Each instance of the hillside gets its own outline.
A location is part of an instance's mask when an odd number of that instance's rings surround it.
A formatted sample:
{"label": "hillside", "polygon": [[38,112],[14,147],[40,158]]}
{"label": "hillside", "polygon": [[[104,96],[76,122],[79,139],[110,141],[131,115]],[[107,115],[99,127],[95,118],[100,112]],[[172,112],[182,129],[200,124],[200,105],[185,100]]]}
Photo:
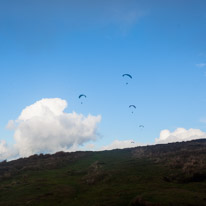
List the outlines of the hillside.
{"label": "hillside", "polygon": [[5,161],[0,163],[0,206],[21,206],[25,205],[32,206],[78,206],[82,205],[89,206],[113,206],[164,205],[206,205],[206,139],[187,142],[131,148],[129,149],[107,151],[95,152],[81,152],[67,153],[61,152],[51,155],[35,155],[8,162]]}

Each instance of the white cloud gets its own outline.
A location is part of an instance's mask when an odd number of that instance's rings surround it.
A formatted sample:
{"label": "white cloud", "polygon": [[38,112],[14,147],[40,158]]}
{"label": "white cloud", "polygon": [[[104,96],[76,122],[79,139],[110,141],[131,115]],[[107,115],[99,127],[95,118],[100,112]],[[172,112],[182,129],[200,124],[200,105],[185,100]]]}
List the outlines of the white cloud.
{"label": "white cloud", "polygon": [[6,141],[5,140],[1,140],[0,143],[0,159],[4,159],[1,157],[3,156],[7,153],[8,149],[7,148]]}
{"label": "white cloud", "polygon": [[[23,110],[18,118],[15,122],[17,124],[14,133],[15,147],[18,151],[20,156],[23,157],[29,156],[36,153],[44,152],[49,153],[53,153],[59,151],[74,151],[78,149],[78,146],[97,138],[97,125],[101,120],[101,116],[95,116],[89,115],[86,117],[81,114],[74,113],[65,113],[64,111],[67,106],[67,101],[57,98],[52,99],[43,99],[27,107]],[[13,123],[11,120],[6,127],[10,128]]]}
{"label": "white cloud", "polygon": [[1,140],[0,143],[0,161],[8,159],[10,159],[14,158],[17,154],[17,152],[16,148],[9,147],[6,142],[5,140]]}
{"label": "white cloud", "polygon": [[7,125],[6,128],[6,129],[10,130],[14,130],[15,128],[15,121],[11,120],[10,120]]}
{"label": "white cloud", "polygon": [[20,116],[19,116],[18,120],[22,120],[25,121],[30,119],[36,116],[42,117],[43,116],[51,116],[49,115],[55,116],[62,115],[64,110],[67,106],[67,102],[64,100],[58,98],[54,98],[52,99],[41,99],[43,100],[38,101],[32,105],[28,106],[22,111]]}
{"label": "white cloud", "polygon": [[[52,99],[43,99],[23,109],[17,120],[10,120],[6,128],[14,130],[14,138],[15,144],[12,146],[8,146],[4,140],[0,141],[0,160],[8,159],[10,160],[19,157],[26,157],[36,153],[54,153],[58,151],[96,150],[108,150],[129,148],[146,145],[147,144],[138,143],[131,139],[127,140],[115,140],[108,145],[103,146],[99,149],[93,144],[90,142],[97,139],[97,125],[101,120],[101,116],[95,116],[89,115],[85,117],[81,114],[74,113],[65,113],[64,111],[67,106],[67,101],[57,98]],[[155,139],[155,144],[186,141],[198,139],[206,138],[206,133],[198,129],[190,129],[178,128],[172,132],[168,130],[162,130],[159,137]]]}
{"label": "white cloud", "polygon": [[121,140],[123,141],[118,140],[114,140],[112,143],[106,146],[101,147],[100,151],[101,150],[106,150],[119,149],[130,148],[139,146],[143,146],[143,144],[135,142],[133,141],[135,140]]}
{"label": "white cloud", "polygon": [[206,63],[199,63],[201,64],[196,64],[196,66],[202,68],[206,66]]}
{"label": "white cloud", "polygon": [[176,142],[187,141],[198,139],[206,138],[206,133],[201,131],[202,130],[196,129],[192,129],[192,128],[187,130],[183,128],[178,128],[173,132],[168,131],[170,130],[162,130],[160,133],[160,137],[155,139],[155,143],[157,144],[166,143]]}
{"label": "white cloud", "polygon": [[85,149],[88,150],[94,150],[95,149],[95,145],[90,143],[90,144],[85,145]]}

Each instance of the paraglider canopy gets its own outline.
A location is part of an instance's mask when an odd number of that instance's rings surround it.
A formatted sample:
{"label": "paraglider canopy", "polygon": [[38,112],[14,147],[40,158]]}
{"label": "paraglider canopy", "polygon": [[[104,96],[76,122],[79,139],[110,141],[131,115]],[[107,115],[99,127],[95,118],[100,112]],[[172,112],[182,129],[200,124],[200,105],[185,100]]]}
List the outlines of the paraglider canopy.
{"label": "paraglider canopy", "polygon": [[141,127],[144,128],[144,125],[139,125],[140,129]]}
{"label": "paraglider canopy", "polygon": [[134,109],[136,109],[136,106],[134,105],[130,105],[129,108],[132,108],[132,113],[134,113]]}
{"label": "paraglider canopy", "polygon": [[[126,77],[132,79],[132,76],[129,74],[123,74],[122,77]],[[125,83],[128,84],[128,82]]]}
{"label": "paraglider canopy", "polygon": [[128,77],[132,79],[132,76],[129,74],[123,74],[122,77],[128,76]]}
{"label": "paraglider canopy", "polygon": [[136,106],[134,105],[130,105],[129,108],[133,107],[134,108],[136,109]]}
{"label": "paraglider canopy", "polygon": [[[82,97],[86,98],[87,96],[85,94],[81,94],[80,96],[79,94],[79,99],[83,98]],[[83,102],[80,103],[83,104]]]}
{"label": "paraglider canopy", "polygon": [[80,95],[79,96],[79,100],[81,97],[85,97],[86,99],[86,95],[82,94]]}

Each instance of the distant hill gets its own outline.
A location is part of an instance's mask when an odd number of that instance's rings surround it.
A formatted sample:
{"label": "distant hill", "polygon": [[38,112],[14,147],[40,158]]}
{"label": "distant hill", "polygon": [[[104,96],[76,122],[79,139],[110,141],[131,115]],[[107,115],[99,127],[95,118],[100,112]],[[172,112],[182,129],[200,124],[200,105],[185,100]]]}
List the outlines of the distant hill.
{"label": "distant hill", "polygon": [[25,205],[32,206],[112,206],[141,206],[163,205],[167,206],[206,205],[206,139],[201,139],[187,142],[175,143],[140,147],[118,150],[94,152],[77,152],[69,153],[61,152],[51,155],[47,154],[36,155],[8,162],[5,161],[0,163],[0,206],[21,206]]}

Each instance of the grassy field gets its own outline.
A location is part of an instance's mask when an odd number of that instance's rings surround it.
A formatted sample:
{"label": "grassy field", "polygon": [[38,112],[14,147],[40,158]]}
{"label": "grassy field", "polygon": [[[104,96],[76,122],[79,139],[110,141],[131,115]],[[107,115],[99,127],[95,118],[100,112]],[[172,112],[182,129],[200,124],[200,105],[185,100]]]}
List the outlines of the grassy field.
{"label": "grassy field", "polygon": [[[197,142],[193,141],[188,143],[177,143],[170,145],[154,146],[111,151],[95,152],[59,153],[52,155],[35,155],[31,157],[10,162],[4,162],[0,163],[0,206],[20,206],[24,205],[37,206],[78,206],[82,205],[89,206],[106,206],[149,205],[206,205],[206,172],[205,168],[206,154],[206,141]],[[174,151],[173,147],[177,148]]]}

